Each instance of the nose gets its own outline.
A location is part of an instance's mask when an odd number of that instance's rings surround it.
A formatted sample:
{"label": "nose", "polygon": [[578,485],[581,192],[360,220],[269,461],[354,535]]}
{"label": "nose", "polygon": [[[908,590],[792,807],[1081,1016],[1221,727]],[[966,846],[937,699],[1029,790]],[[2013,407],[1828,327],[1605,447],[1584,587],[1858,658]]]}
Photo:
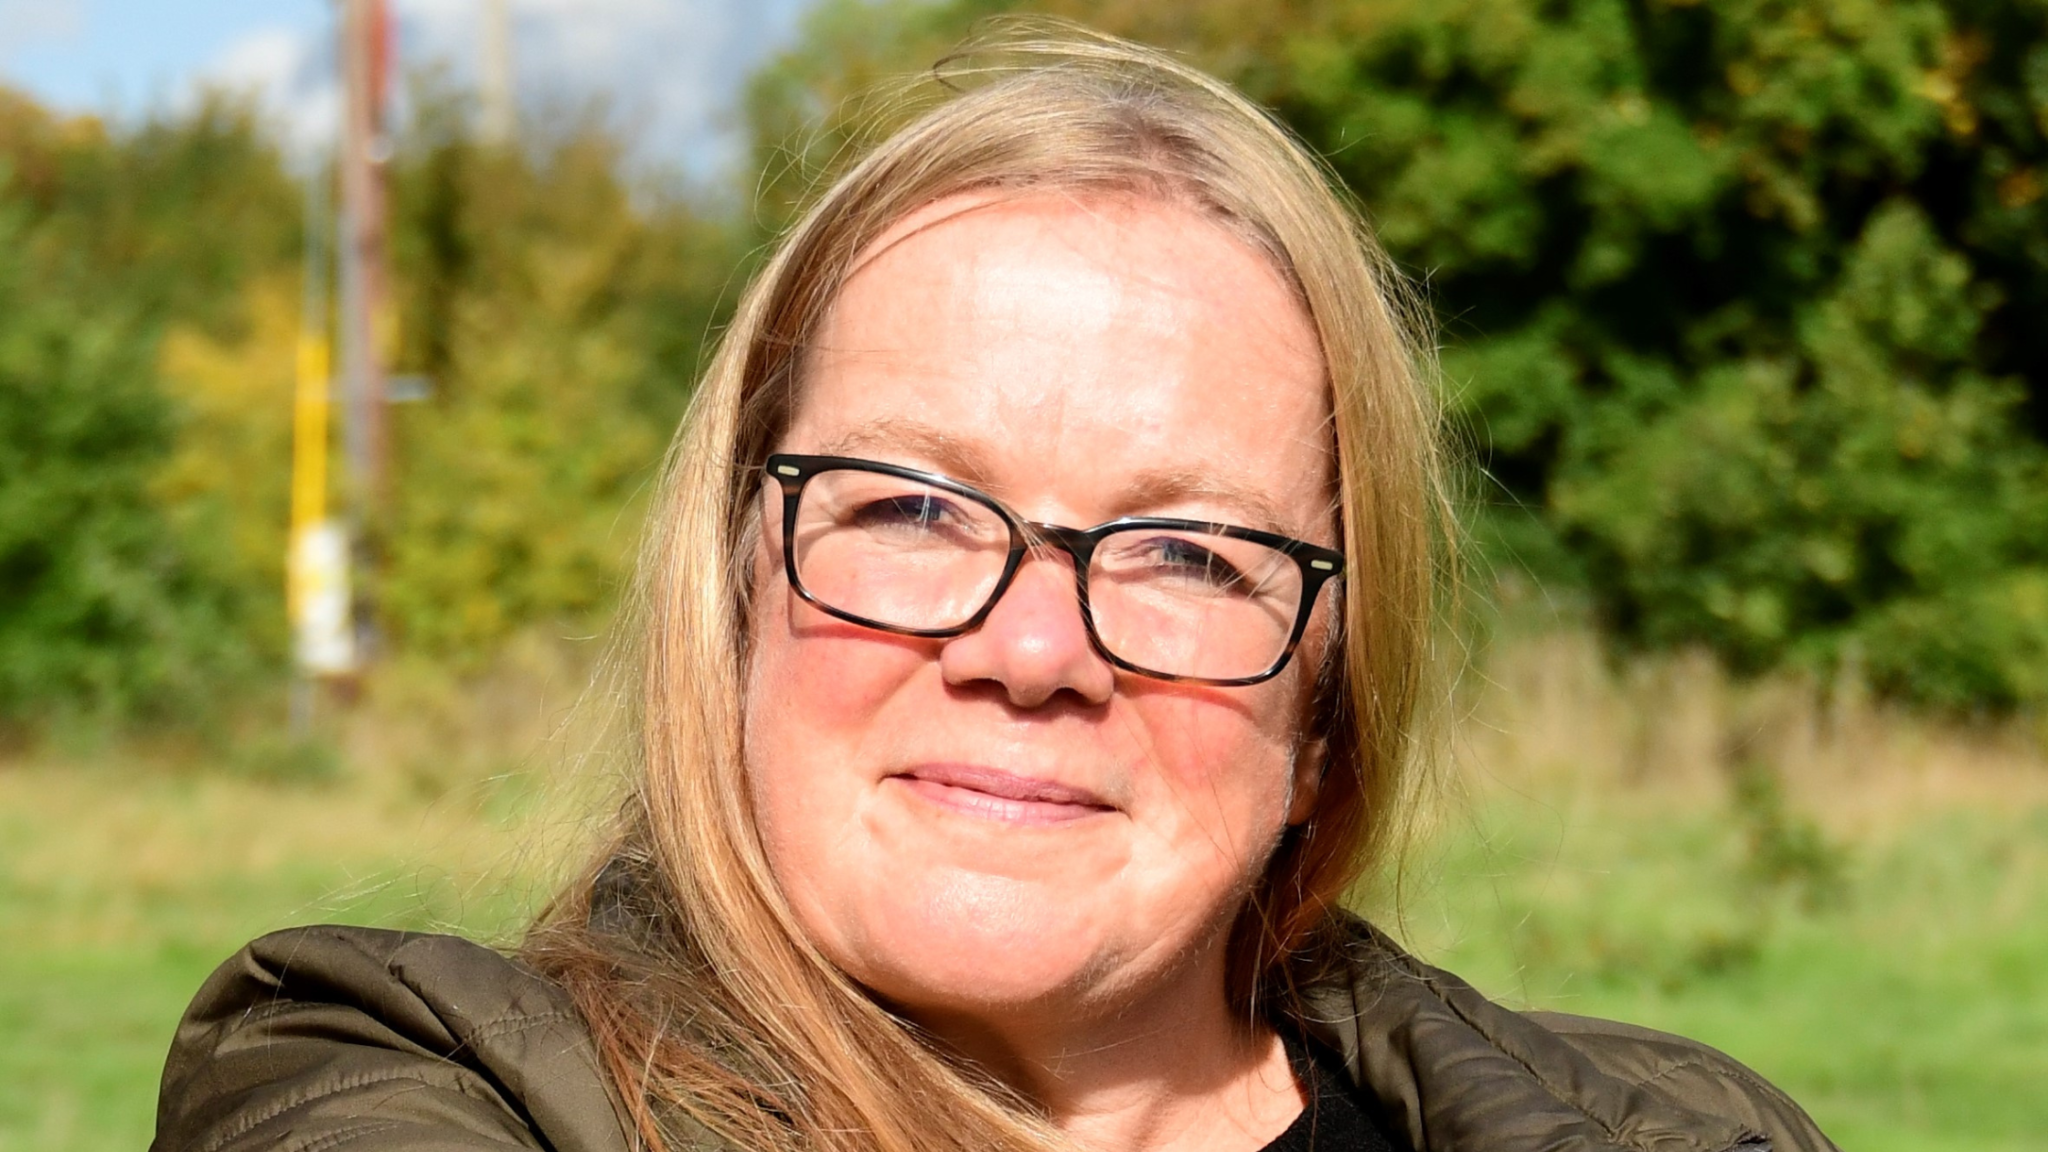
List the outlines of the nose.
{"label": "nose", "polygon": [[1088,637],[1076,595],[1073,557],[1056,548],[1034,549],[979,628],[945,641],[940,654],[940,669],[948,684],[963,687],[982,682],[999,687],[1014,707],[1039,708],[1064,692],[1090,705],[1106,703],[1114,689],[1114,669],[1095,651]]}

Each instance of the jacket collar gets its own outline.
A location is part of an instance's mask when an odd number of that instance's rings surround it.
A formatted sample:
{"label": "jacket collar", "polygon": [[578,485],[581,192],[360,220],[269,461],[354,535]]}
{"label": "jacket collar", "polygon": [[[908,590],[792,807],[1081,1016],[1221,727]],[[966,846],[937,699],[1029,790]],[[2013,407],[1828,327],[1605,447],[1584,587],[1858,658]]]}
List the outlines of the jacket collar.
{"label": "jacket collar", "polygon": [[1339,945],[1344,951],[1343,977],[1302,990],[1303,1026],[1341,1056],[1356,1085],[1379,1099],[1390,1122],[1401,1126],[1410,1147],[1420,1152],[1727,1152],[1733,1148],[1768,1149],[1766,1138],[1733,1120],[1689,1110],[1644,1085],[1603,1072],[1575,1046],[1530,1019],[1493,1003],[1462,980],[1411,958],[1376,928],[1346,915],[1339,926]]}

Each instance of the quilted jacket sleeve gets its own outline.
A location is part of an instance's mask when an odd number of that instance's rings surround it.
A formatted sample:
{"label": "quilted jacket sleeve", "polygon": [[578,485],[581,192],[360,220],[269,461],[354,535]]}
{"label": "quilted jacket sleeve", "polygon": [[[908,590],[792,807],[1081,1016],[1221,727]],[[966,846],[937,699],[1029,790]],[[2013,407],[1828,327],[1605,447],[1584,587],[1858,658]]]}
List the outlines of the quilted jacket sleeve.
{"label": "quilted jacket sleeve", "polygon": [[1735,1118],[1768,1135],[1774,1152],[1834,1152],[1835,1147],[1805,1111],[1780,1089],[1737,1060],[1707,1045],[1634,1025],[1555,1012],[1533,1012],[1526,1015],[1580,1050],[1602,1071],[1687,1102],[1690,1106]]}
{"label": "quilted jacket sleeve", "polygon": [[179,1026],[163,1079],[153,1152],[326,1152],[337,1149],[389,1152],[491,1152],[508,1149],[547,1149],[553,1152],[626,1152],[624,1129],[580,1018],[555,987],[487,948],[455,938],[336,927],[297,929],[258,939],[210,977]]}

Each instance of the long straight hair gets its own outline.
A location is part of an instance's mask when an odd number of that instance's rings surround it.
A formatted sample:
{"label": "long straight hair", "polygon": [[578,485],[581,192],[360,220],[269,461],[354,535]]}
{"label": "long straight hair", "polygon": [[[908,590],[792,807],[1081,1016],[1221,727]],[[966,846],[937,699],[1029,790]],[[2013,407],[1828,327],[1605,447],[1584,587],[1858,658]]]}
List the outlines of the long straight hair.
{"label": "long straight hair", "polygon": [[1403,819],[1413,717],[1426,669],[1448,527],[1436,403],[1422,317],[1355,211],[1316,159],[1257,107],[1215,79],[1158,52],[1065,26],[1014,23],[943,65],[945,98],[874,147],[812,202],[747,289],[674,441],[650,522],[631,605],[635,787],[603,849],[533,928],[522,956],[570,990],[643,1140],[653,1148],[689,1146],[707,1133],[745,1149],[998,1151],[1068,1146],[1038,1111],[877,1003],[806,941],[769,871],[744,786],[741,718],[749,580],[763,462],[792,419],[806,351],[860,254],[907,213],[958,192],[1137,195],[1194,207],[1261,249],[1292,285],[1317,331],[1328,380],[1346,570],[1335,637],[1321,666],[1308,732],[1327,745],[1326,775],[1312,819],[1284,837],[1230,939],[1229,994],[1240,1012],[1284,1016],[1332,958],[1325,935],[1338,899],[1385,858]]}

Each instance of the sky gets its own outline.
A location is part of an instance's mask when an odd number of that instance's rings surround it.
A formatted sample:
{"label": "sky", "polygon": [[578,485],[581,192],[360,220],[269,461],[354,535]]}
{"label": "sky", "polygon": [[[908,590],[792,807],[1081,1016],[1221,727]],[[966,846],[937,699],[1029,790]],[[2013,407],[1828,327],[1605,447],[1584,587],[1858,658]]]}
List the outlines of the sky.
{"label": "sky", "polygon": [[[300,152],[332,138],[338,106],[333,78],[333,0],[0,0],[0,80],[60,109],[128,117],[189,105],[206,86],[256,93],[281,135]],[[733,103],[746,73],[793,35],[807,0],[510,0],[515,74],[523,103],[534,105],[604,96],[649,161],[679,164],[699,178],[716,178],[740,157]],[[407,69],[440,63],[463,80],[476,75],[483,0],[391,0],[398,19],[399,56]]]}

